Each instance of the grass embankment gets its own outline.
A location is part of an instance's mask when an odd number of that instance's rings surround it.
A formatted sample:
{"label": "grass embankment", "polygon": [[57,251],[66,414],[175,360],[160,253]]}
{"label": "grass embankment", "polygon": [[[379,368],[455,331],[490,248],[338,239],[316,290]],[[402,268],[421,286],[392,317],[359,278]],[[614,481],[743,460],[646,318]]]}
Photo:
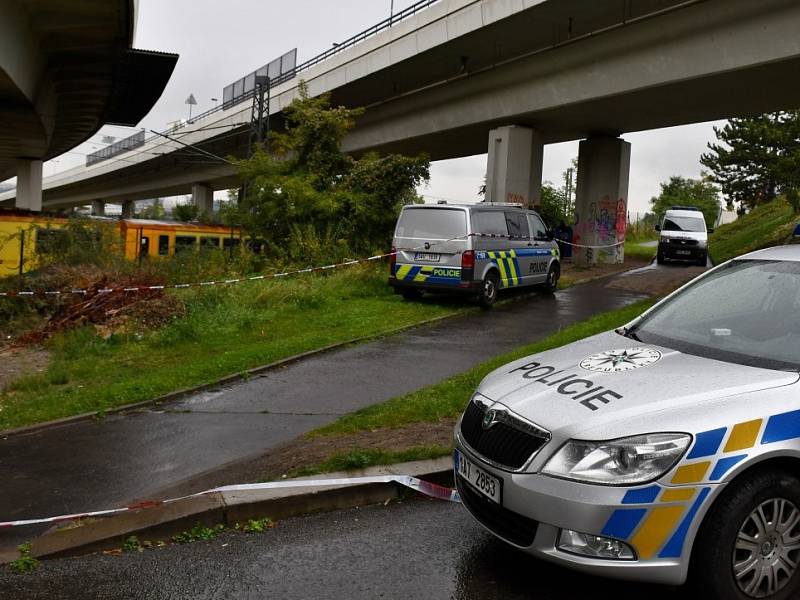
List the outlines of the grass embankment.
{"label": "grass embankment", "polygon": [[[367,431],[398,429],[418,423],[430,423],[441,422],[448,424],[462,412],[468,400],[482,379],[489,373],[507,363],[526,356],[543,352],[617,327],[629,321],[654,304],[655,300],[644,300],[624,308],[597,315],[587,320],[575,324],[532,344],[524,346],[443,381],[378,405],[372,406],[342,417],[333,423],[311,432],[307,437],[312,439],[327,436],[338,436],[345,437]],[[407,447],[395,452],[356,447],[336,454],[322,463],[296,471],[293,475],[301,475],[358,468],[448,455],[452,450],[452,446],[416,446],[412,443]]]}
{"label": "grass embankment", "polygon": [[772,246],[783,244],[791,234],[798,220],[798,216],[784,199],[778,199],[758,207],[734,222],[720,227],[710,236],[709,245],[709,252],[715,264],[719,264],[742,254]]}
{"label": "grass embankment", "polygon": [[104,340],[92,326],[57,335],[46,343],[53,357],[46,371],[17,379],[0,393],[0,430],[93,411],[102,411],[130,403],[148,400],[179,389],[215,381],[221,377],[335,343],[366,336],[378,336],[404,326],[470,309],[471,305],[444,297],[427,298],[421,302],[405,302],[387,286],[384,266],[357,267],[324,276],[309,276],[220,288],[178,292],[187,312],[160,329],[116,333]]}
{"label": "grass embankment", "polygon": [[657,250],[656,246],[648,245],[650,246],[644,245],[648,241],[629,241],[631,240],[625,242],[624,250],[626,258],[635,258],[645,260],[651,260],[656,256]]}

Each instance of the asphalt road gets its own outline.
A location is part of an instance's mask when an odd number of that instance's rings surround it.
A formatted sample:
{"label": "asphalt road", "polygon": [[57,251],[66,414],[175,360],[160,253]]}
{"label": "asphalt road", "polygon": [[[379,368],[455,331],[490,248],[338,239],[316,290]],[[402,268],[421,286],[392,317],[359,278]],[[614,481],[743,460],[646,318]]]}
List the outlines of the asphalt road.
{"label": "asphalt road", "polygon": [[[474,313],[376,341],[322,354],[227,388],[199,394],[161,409],[107,417],[102,422],[83,421],[0,440],[0,475],[3,487],[0,496],[0,519],[33,518],[123,505],[133,500],[158,498],[161,489],[235,460],[256,456],[268,449],[355,410],[424,387],[592,315],[628,304],[640,297],[629,291],[603,287],[607,281],[596,281],[559,292],[555,296],[529,295],[487,311]],[[1,533],[0,547],[13,543],[8,533]]]}
{"label": "asphalt road", "polygon": [[146,598],[150,600],[277,599],[386,599],[545,600],[665,600],[675,598],[679,590],[584,576],[537,560],[493,538],[472,520],[460,505],[430,500],[418,500],[287,520],[263,534],[227,533],[212,541],[163,548],[118,556],[95,556],[47,561],[33,574],[19,575],[0,568],[0,597],[55,600],[81,598],[124,600]]}

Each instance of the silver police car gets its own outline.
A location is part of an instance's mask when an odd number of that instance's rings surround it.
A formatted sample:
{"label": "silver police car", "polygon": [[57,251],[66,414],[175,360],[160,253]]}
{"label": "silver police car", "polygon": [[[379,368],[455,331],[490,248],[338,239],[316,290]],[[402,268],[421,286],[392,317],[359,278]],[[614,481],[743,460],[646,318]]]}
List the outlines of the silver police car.
{"label": "silver police car", "polygon": [[455,468],[458,491],[467,510],[493,534],[539,557],[592,574],[673,585],[699,580],[704,597],[728,600],[759,598],[778,600],[800,597],[800,298],[800,246],[788,246],[759,251],[725,263],[692,281],[622,328],[509,364],[492,373],[481,383],[455,429]]}

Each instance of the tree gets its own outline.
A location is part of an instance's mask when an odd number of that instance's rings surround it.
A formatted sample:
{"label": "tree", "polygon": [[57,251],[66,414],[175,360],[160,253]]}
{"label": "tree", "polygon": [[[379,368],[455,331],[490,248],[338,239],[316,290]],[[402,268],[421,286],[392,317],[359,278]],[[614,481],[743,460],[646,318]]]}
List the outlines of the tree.
{"label": "tree", "polygon": [[673,206],[688,206],[697,207],[703,212],[706,222],[712,227],[718,217],[720,206],[717,187],[707,179],[694,179],[677,176],[671,176],[668,182],[661,182],[661,194],[657,197],[653,197],[650,202],[659,223],[665,212]]}
{"label": "tree", "polygon": [[172,216],[179,221],[184,222],[190,222],[196,220],[200,214],[197,206],[190,202],[191,203],[178,204],[173,207]]}
{"label": "tree", "polygon": [[429,179],[429,159],[423,155],[412,157],[393,155],[381,156],[371,153],[357,159],[343,153],[340,148],[342,141],[364,110],[330,106],[330,96],[310,97],[304,83],[300,85],[300,95],[284,112],[286,131],[272,135],[273,156],[259,147],[252,158],[238,163],[239,172],[248,190],[234,215],[226,214],[225,220],[238,222],[247,234],[264,242],[269,252],[307,259],[327,243],[331,254],[351,255],[355,252],[367,252],[388,246],[400,208],[406,203],[417,201],[416,187]]}
{"label": "tree", "polygon": [[722,128],[713,128],[719,143],[708,143],[709,152],[701,155],[701,163],[711,171],[714,182],[720,185],[722,192],[728,200],[729,208],[733,208],[734,203],[739,203],[747,208],[752,208],[759,204],[773,200],[779,194],[784,194],[796,210],[800,210],[800,110],[769,113],[757,117],[732,119]]}

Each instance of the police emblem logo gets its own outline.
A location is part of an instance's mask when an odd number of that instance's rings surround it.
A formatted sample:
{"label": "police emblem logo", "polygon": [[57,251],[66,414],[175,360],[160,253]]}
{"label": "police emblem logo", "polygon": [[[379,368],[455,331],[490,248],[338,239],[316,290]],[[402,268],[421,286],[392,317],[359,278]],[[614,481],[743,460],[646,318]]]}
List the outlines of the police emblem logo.
{"label": "police emblem logo", "polygon": [[595,354],[585,359],[580,363],[580,367],[585,370],[596,372],[610,373],[627,371],[651,365],[659,361],[662,357],[661,352],[650,348],[637,347],[625,349],[607,351]]}

